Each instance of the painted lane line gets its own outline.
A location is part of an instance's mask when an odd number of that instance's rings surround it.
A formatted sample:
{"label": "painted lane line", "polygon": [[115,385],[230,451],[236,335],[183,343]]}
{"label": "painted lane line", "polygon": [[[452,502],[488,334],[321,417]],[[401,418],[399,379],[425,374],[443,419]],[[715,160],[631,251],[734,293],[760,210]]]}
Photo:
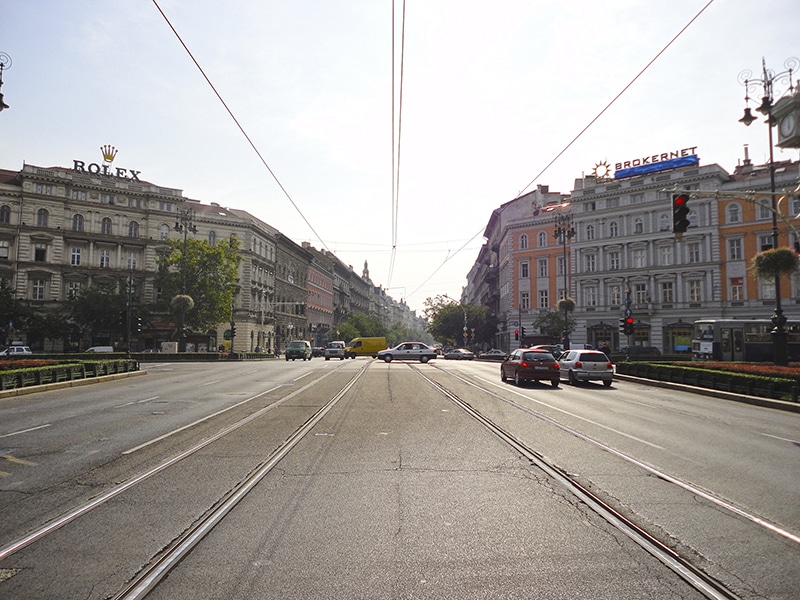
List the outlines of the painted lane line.
{"label": "painted lane line", "polygon": [[115,406],[114,408],[120,408],[132,405],[146,403],[157,399],[161,397],[159,396],[155,396],[150,398],[128,402],[120,405]]}
{"label": "painted lane line", "polygon": [[26,433],[40,429],[50,427],[53,425],[51,424],[46,424],[27,429],[0,435],[0,438],[4,438],[13,436]]}

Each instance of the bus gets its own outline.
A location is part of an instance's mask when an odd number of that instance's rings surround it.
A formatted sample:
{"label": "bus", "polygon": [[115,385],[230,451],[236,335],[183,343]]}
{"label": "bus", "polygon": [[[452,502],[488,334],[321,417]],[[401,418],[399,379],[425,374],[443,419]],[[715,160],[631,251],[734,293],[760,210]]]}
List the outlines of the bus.
{"label": "bus", "polygon": [[[737,361],[756,362],[770,362],[774,360],[773,343],[771,331],[774,327],[770,319],[704,319],[693,322],[692,354],[693,360]],[[788,321],[786,326],[788,341],[788,355],[790,361],[800,361],[800,323]]]}

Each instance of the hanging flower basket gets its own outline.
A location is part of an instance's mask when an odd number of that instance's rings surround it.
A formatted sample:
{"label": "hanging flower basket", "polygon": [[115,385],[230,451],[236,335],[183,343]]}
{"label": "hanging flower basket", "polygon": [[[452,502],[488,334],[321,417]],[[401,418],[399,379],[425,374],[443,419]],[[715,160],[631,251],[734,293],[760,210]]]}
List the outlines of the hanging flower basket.
{"label": "hanging flower basket", "polygon": [[777,276],[794,273],[800,269],[800,258],[796,252],[789,248],[776,248],[760,252],[751,260],[751,270],[758,276],[768,280],[772,280]]}

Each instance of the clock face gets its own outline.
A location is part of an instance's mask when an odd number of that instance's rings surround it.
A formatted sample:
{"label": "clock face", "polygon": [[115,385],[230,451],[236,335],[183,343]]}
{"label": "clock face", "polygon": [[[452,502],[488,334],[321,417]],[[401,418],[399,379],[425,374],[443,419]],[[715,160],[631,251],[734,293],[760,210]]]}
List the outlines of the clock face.
{"label": "clock face", "polygon": [[794,132],[796,120],[796,117],[794,113],[790,113],[781,119],[780,124],[780,134],[784,137],[790,136]]}

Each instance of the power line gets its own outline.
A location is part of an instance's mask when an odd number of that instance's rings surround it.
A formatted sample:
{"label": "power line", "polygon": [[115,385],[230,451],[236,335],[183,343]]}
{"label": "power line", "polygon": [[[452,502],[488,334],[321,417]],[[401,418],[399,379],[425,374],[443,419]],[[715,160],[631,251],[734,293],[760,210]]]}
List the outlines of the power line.
{"label": "power line", "polygon": [[286,197],[323,247],[330,252],[330,250],[303,213],[267,163],[255,144],[245,130],[194,56],[166,15],[158,4],[157,0],[152,0],[157,9],[202,75],[249,144]]}

